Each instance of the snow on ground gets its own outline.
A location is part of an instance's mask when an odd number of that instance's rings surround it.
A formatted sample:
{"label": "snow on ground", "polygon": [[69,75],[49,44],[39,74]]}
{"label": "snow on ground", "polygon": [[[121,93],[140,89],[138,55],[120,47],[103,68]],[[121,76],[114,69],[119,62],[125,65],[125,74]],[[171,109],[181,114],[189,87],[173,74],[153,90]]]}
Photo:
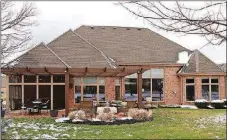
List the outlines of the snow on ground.
{"label": "snow on ground", "polygon": [[226,124],[226,115],[220,115],[218,116],[214,116],[203,118],[201,118],[197,120],[196,121],[197,126],[201,128],[206,128],[206,124],[211,123],[220,125],[221,124]]}

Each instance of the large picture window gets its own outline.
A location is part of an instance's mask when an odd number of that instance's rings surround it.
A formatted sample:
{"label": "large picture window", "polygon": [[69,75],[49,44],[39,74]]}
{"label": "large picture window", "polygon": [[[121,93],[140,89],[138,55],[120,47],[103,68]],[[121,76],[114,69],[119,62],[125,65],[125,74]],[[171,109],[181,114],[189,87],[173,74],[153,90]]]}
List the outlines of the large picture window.
{"label": "large picture window", "polygon": [[202,81],[202,95],[203,99],[210,100],[208,101],[213,100],[219,99],[219,81],[218,83],[219,79],[217,78],[204,78],[200,81]]}
{"label": "large picture window", "polygon": [[[152,69],[145,71],[142,75],[142,98],[144,102],[148,96],[152,98],[152,101],[163,101],[164,96],[163,93],[163,88],[164,70],[162,69]],[[137,75],[135,74],[128,76],[125,79],[125,96],[126,100],[133,100],[137,101],[138,97],[137,92]]]}
{"label": "large picture window", "polygon": [[93,101],[91,100],[100,101],[104,101],[105,99],[105,79],[102,77],[86,77],[82,78],[80,77],[76,77],[78,78],[74,78],[75,86],[75,103],[80,103],[81,100],[88,101]]}
{"label": "large picture window", "polygon": [[195,99],[195,91],[194,78],[189,78],[191,79],[186,79],[186,101],[194,101]]}

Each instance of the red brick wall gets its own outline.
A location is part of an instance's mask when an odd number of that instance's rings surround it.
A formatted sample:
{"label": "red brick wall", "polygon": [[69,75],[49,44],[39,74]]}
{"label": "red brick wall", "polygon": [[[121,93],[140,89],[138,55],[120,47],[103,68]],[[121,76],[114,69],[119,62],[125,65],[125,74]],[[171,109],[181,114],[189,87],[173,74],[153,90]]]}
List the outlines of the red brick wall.
{"label": "red brick wall", "polygon": [[106,101],[110,101],[115,99],[115,78],[113,77],[106,77],[105,80],[105,97]]}
{"label": "red brick wall", "polygon": [[220,99],[222,99],[226,98],[226,78],[225,80],[226,77],[225,76],[221,76],[220,78],[219,76],[219,89],[220,95]]}
{"label": "red brick wall", "polygon": [[181,80],[179,76],[177,76],[177,72],[178,72],[180,67],[166,67],[164,70],[164,98],[165,104],[180,104],[181,102]]}

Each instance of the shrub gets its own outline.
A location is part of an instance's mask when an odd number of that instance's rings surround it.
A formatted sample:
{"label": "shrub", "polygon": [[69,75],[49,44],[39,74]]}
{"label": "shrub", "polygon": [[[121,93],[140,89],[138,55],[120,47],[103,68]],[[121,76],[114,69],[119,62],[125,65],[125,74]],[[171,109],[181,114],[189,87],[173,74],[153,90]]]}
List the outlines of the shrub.
{"label": "shrub", "polygon": [[224,107],[224,101],[222,100],[212,100],[211,102],[211,106],[215,108],[216,109],[223,109]]}
{"label": "shrub", "polygon": [[97,116],[97,120],[98,119],[102,121],[111,121],[113,119],[113,115],[110,111],[109,113],[101,113]]}
{"label": "shrub", "polygon": [[152,113],[150,109],[150,111],[148,111],[144,109],[143,109],[131,108],[133,109],[129,109],[128,114],[128,116],[134,118],[132,119],[141,120],[147,120],[151,118],[152,117]]}
{"label": "shrub", "polygon": [[80,110],[78,111],[74,111],[70,112],[68,116],[70,120],[78,119],[82,120],[86,119],[85,112],[86,111]]}
{"label": "shrub", "polygon": [[198,99],[196,100],[195,101],[195,106],[197,106],[199,108],[208,108],[206,107],[210,104],[209,103],[207,100],[203,99]]}

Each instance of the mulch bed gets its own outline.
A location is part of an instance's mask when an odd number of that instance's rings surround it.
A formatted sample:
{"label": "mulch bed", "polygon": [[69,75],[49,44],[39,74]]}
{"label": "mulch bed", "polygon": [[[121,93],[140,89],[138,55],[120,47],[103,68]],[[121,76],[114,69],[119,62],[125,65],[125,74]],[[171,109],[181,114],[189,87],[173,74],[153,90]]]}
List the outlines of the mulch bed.
{"label": "mulch bed", "polygon": [[63,122],[66,123],[77,124],[81,124],[96,125],[115,125],[128,124],[132,124],[144,122],[153,121],[154,117],[150,117],[152,118],[144,120],[128,119],[122,120],[116,119],[110,122],[100,121],[95,121],[85,120],[81,122],[77,121],[79,122],[72,122],[71,120]]}

